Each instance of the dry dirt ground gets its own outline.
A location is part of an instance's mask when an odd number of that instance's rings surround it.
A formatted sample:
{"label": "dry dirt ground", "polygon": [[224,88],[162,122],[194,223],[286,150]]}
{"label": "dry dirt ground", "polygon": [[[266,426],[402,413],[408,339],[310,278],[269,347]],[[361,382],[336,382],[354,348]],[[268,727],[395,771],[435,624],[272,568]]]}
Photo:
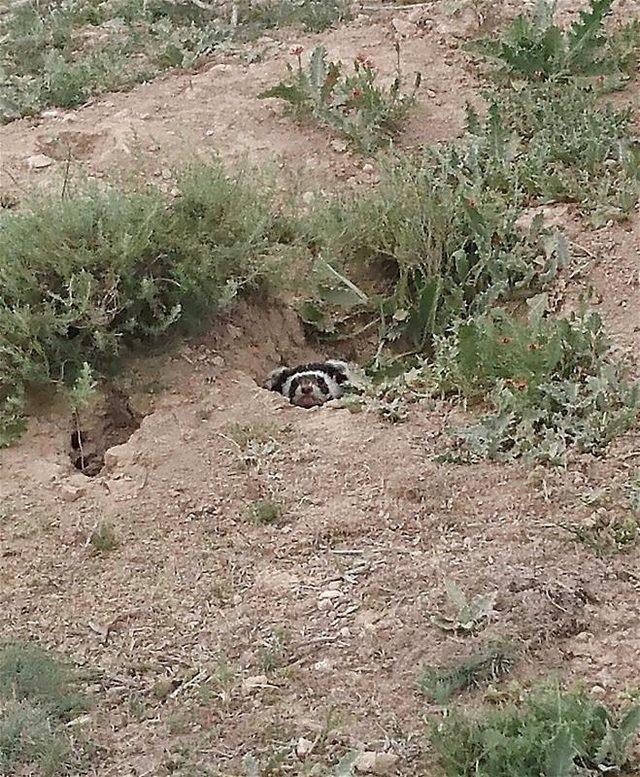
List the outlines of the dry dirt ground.
{"label": "dry dirt ground", "polygon": [[[101,776],[291,774],[327,774],[344,754],[364,749],[399,756],[390,774],[434,775],[426,725],[439,714],[419,692],[423,666],[449,664],[498,638],[508,638],[522,657],[512,676],[524,685],[557,672],[563,679],[579,681],[612,701],[637,686],[640,649],[640,550],[600,559],[557,524],[590,522],[599,507],[587,498],[633,477],[640,446],[637,430],[616,443],[604,458],[575,457],[567,471],[528,471],[522,465],[459,466],[432,462],[442,443],[447,407],[417,405],[407,423],[391,426],[376,416],[340,410],[300,411],[259,386],[273,365],[325,355],[306,342],[295,315],[254,302],[244,304],[209,334],[164,354],[131,361],[119,382],[140,427],[120,398],[108,418],[85,419],[95,439],[111,445],[104,469],[90,479],[73,469],[72,422],[63,410],[40,405],[21,444],[0,452],[0,633],[58,648],[94,674],[94,705],[83,729],[95,746],[91,773]],[[283,189],[297,177],[325,189],[365,185],[374,177],[356,157],[336,152],[324,132],[297,128],[281,118],[278,107],[254,98],[281,73],[291,44],[324,42],[332,57],[368,53],[385,72],[393,71],[393,36],[402,31],[404,68],[424,73],[421,100],[401,143],[410,146],[451,139],[461,129],[465,103],[478,87],[458,43],[472,31],[472,19],[452,19],[436,5],[428,12],[376,13],[315,38],[280,33],[254,47],[256,62],[215,59],[197,74],[172,75],[77,110],[0,128],[3,190],[21,198],[32,185],[58,185],[63,160],[41,171],[28,170],[26,158],[39,152],[64,160],[69,150],[89,174],[113,180],[137,170],[171,184],[171,165],[217,148],[226,161],[281,162]],[[576,247],[584,271],[558,288],[567,298],[589,283],[596,287],[601,310],[621,347],[638,348],[640,218],[592,233],[569,208],[554,213]],[[497,592],[496,611],[488,627],[474,637],[459,638],[435,627],[430,616],[449,611],[443,583],[449,578],[470,594]],[[251,505],[261,498],[282,503],[282,515],[274,525],[256,525],[250,518]],[[111,525],[116,547],[100,551],[88,540],[99,525]],[[301,737],[317,743],[305,760],[292,752]],[[282,750],[285,762],[268,772],[265,764]],[[252,773],[246,755],[262,765]],[[638,102],[637,88],[624,95]]]}

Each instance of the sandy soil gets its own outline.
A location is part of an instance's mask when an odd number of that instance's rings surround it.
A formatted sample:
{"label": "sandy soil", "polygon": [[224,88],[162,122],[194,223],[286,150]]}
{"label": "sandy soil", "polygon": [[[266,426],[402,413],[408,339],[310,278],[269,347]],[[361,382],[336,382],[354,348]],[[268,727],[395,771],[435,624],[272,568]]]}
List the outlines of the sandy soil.
{"label": "sandy soil", "polygon": [[[433,775],[425,720],[438,715],[418,689],[424,665],[448,664],[500,638],[510,640],[521,658],[512,677],[525,684],[555,672],[613,701],[636,684],[640,652],[640,550],[600,559],[557,524],[590,522],[602,508],[588,498],[633,476],[640,442],[637,429],[613,445],[606,458],[575,457],[567,471],[528,471],[522,465],[435,465],[447,408],[417,405],[406,424],[392,426],[375,416],[339,410],[304,411],[289,406],[259,385],[274,364],[328,355],[308,344],[291,312],[246,303],[199,340],[130,363],[120,383],[141,426],[121,424],[98,475],[89,479],[72,466],[72,422],[62,409],[38,407],[24,440],[0,454],[0,633],[56,646],[95,674],[88,734],[96,744],[94,775],[251,775],[245,756],[256,757],[264,774],[324,774],[350,751],[373,750],[399,756],[389,774]],[[411,146],[447,140],[457,134],[478,84],[458,44],[474,31],[472,17],[452,18],[435,8],[372,14],[317,38],[280,33],[254,46],[255,62],[217,58],[196,74],[174,74],[83,108],[0,127],[3,194],[21,197],[33,186],[58,186],[70,148],[76,169],[111,180],[142,173],[171,186],[172,166],[217,149],[227,162],[280,163],[283,189],[298,177],[327,191],[370,183],[376,175],[362,170],[364,160],[335,150],[328,134],[291,125],[277,106],[254,98],[280,75],[291,45],[324,42],[333,58],[365,52],[389,75],[394,67],[393,39],[401,32],[404,70],[424,73],[421,100],[400,143]],[[591,232],[570,209],[558,216],[585,267],[557,288],[569,300],[589,284],[595,285],[599,307],[620,347],[638,349],[640,218]],[[465,638],[439,630],[430,616],[449,611],[443,581],[454,580],[469,594],[497,592],[496,610],[486,630]],[[274,525],[260,526],[250,520],[251,505],[261,498],[282,503],[282,516]],[[118,546],[99,553],[89,540],[97,526],[111,524]],[[97,414],[85,420],[97,439],[116,423]],[[42,152],[56,160],[44,170],[30,170],[26,159]],[[294,755],[300,737],[318,742],[307,758]],[[285,762],[267,771],[267,761],[282,750]],[[624,95],[638,102],[637,88]]]}

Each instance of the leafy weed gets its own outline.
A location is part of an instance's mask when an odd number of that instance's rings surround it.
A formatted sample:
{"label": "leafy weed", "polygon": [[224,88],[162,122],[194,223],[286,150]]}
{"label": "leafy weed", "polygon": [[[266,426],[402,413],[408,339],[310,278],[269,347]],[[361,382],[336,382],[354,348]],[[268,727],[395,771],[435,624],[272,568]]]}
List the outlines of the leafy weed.
{"label": "leafy weed", "polygon": [[568,692],[552,687],[529,694],[522,704],[508,704],[497,709],[483,710],[479,715],[452,710],[440,726],[433,728],[432,740],[445,773],[453,777],[557,777],[573,775],[594,775],[606,772],[629,773],[629,751],[640,729],[640,705],[631,706],[617,714],[582,691]]}
{"label": "leafy weed", "polygon": [[284,100],[289,104],[291,113],[298,120],[311,118],[347,139],[358,151],[368,154],[398,133],[405,117],[414,100],[421,78],[417,76],[413,92],[408,94],[401,93],[402,80],[399,72],[388,90],[377,85],[378,73],[371,61],[360,54],[353,62],[354,73],[344,75],[342,63],[328,62],[325,48],[320,46],[313,49],[306,67],[302,65],[302,48],[293,49],[292,53],[299,60],[296,68],[287,63],[288,76],[286,80],[259,94],[260,99],[275,98]]}

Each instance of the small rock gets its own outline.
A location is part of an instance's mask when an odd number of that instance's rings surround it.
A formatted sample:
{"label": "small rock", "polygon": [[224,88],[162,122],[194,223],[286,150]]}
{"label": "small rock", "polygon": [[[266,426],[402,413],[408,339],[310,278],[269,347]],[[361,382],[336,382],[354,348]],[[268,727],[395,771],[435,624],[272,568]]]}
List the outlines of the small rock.
{"label": "small rock", "polygon": [[310,753],[313,747],[313,742],[310,740],[303,737],[300,737],[296,745],[295,751],[298,758],[303,759]]}
{"label": "small rock", "polygon": [[210,137],[214,135],[215,133],[216,132],[212,129],[207,129],[205,132],[205,136]]}
{"label": "small rock", "polygon": [[256,676],[248,677],[242,681],[242,690],[245,692],[250,692],[258,688],[264,687],[268,685],[268,678],[264,675],[258,675]]}
{"label": "small rock", "polygon": [[380,775],[388,775],[393,773],[397,764],[398,756],[391,753],[378,753],[371,751],[365,751],[356,758],[354,765],[356,772],[360,773]]}
{"label": "small rock", "polygon": [[348,147],[348,143],[346,141],[338,139],[334,139],[336,140],[332,140],[330,144],[333,150],[339,153],[343,153],[347,151]]}
{"label": "small rock", "polygon": [[417,28],[415,24],[405,19],[399,18],[394,18],[391,23],[393,27],[399,35],[405,37],[409,37],[416,34]]}
{"label": "small rock", "polygon": [[315,193],[312,191],[308,191],[303,193],[302,198],[303,202],[308,205],[310,205],[315,199]]}
{"label": "small rock", "polygon": [[161,171],[162,179],[167,180],[171,179],[172,175],[170,170],[168,169],[164,169]]}
{"label": "small rock", "polygon": [[86,489],[84,487],[71,485],[72,484],[62,484],[60,491],[62,499],[67,502],[74,502],[81,497],[86,493]]}
{"label": "small rock", "polygon": [[373,165],[369,163],[365,163],[362,168],[363,172],[367,174],[371,174],[373,173],[375,169]]}
{"label": "small rock", "polygon": [[332,599],[337,599],[342,598],[343,594],[339,589],[328,589],[319,594],[319,600]]}
{"label": "small rock", "polygon": [[52,165],[54,161],[53,159],[43,154],[39,154],[29,157],[27,160],[27,165],[29,169],[36,170],[43,169],[48,167]]}
{"label": "small rock", "polygon": [[595,686],[591,687],[590,692],[592,695],[600,697],[605,695],[606,693],[606,689],[599,685],[593,685]]}

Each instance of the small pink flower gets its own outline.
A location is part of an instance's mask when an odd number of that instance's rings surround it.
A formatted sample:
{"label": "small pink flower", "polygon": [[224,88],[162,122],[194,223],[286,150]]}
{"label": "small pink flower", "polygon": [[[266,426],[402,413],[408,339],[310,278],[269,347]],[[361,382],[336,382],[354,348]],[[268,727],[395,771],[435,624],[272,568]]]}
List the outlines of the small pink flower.
{"label": "small pink flower", "polygon": [[352,93],[352,97],[354,100],[358,100],[362,98],[362,90],[355,88]]}
{"label": "small pink flower", "polygon": [[295,46],[297,47],[293,47],[290,51],[290,55],[299,57],[304,52],[304,48],[301,46]]}
{"label": "small pink flower", "polygon": [[373,61],[364,54],[359,52],[355,59],[356,63],[363,66],[366,69],[372,69],[374,66]]}

